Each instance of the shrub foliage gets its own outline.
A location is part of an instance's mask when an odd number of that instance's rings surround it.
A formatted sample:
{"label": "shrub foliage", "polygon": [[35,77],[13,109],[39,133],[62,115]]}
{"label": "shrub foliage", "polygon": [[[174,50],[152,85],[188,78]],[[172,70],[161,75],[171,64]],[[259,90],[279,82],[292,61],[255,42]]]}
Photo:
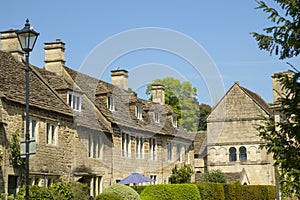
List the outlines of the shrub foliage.
{"label": "shrub foliage", "polygon": [[120,184],[115,184],[110,186],[105,189],[104,189],[103,193],[111,193],[119,195],[123,200],[140,200],[140,196],[139,195],[135,190],[128,186]]}
{"label": "shrub foliage", "polygon": [[199,192],[197,188],[194,184],[163,184],[159,185],[151,185],[146,187],[141,193],[141,199],[144,200],[180,200],[184,199],[189,200],[200,200],[200,196]]}

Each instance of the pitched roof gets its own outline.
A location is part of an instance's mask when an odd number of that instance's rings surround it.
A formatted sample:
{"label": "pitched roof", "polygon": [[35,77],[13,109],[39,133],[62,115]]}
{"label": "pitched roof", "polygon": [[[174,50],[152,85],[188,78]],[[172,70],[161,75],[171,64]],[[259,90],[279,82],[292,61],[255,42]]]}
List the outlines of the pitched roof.
{"label": "pitched roof", "polygon": [[[0,51],[0,89],[2,93],[2,97],[10,101],[17,102],[25,105],[26,100],[25,93],[26,89],[25,78],[25,66],[23,63],[16,61],[14,57],[10,54],[2,51]],[[29,74],[30,78],[29,83],[29,105],[37,107],[41,109],[49,110],[71,116],[73,115],[72,111],[69,107],[40,75],[37,71],[35,67],[30,66]]]}
{"label": "pitched roof", "polygon": [[248,93],[248,96],[254,100],[257,104],[258,105],[268,114],[271,115],[272,111],[269,106],[258,94],[253,92],[248,89],[241,86],[239,86],[247,95]]}
{"label": "pitched roof", "polygon": [[[207,118],[207,121],[209,121],[213,118],[217,118],[222,121],[228,116],[226,115],[233,114],[227,111],[227,109],[232,109],[236,106],[227,106],[227,104],[225,98],[236,88],[238,88],[240,92],[241,91],[247,96],[262,110],[268,115],[270,116],[273,114],[267,103],[257,94],[241,86],[240,86],[238,82],[235,82],[231,88],[230,88],[213,109],[212,111]],[[235,100],[242,101],[242,99],[237,98],[234,94],[234,96]],[[238,106],[244,106],[244,104],[242,104]],[[244,114],[246,115],[247,113],[245,112]]]}
{"label": "pitched roof", "polygon": [[[74,122],[77,126],[81,126],[90,128],[91,129],[98,130],[106,132],[110,132],[110,128],[109,127],[102,119],[100,115],[101,115],[96,108],[93,103],[89,99],[89,98],[83,95],[82,98],[82,105],[81,110],[80,112],[74,111]],[[65,76],[59,76],[52,72],[45,70],[46,69],[37,68],[38,71],[43,77],[54,89],[58,91],[63,90],[64,92],[69,91],[75,91],[79,92],[83,94],[88,94],[89,90],[84,91],[70,80],[70,78]]]}
{"label": "pitched roof", "polygon": [[[65,67],[66,72],[70,75],[74,81],[81,89],[88,96],[99,110],[105,117],[106,119],[120,127],[135,129],[141,131],[148,132],[152,132],[160,134],[167,135],[177,136],[181,138],[192,140],[193,136],[189,135],[186,130],[181,127],[175,128],[172,124],[171,119],[166,118],[175,112],[167,105],[162,105],[149,101],[141,99],[135,96],[130,92],[121,89],[113,85],[76,71],[69,68]],[[113,96],[115,100],[115,111],[110,111],[107,107],[107,96],[108,94]],[[137,119],[135,115],[135,107],[136,103],[140,104],[143,109],[142,115],[144,120]],[[156,124],[150,114],[154,110],[159,112],[161,115],[161,122]]]}
{"label": "pitched roof", "polygon": [[199,158],[199,157],[203,157],[206,156],[207,152],[206,148],[207,142],[207,131],[198,131],[195,136],[194,141],[194,148],[195,156]]}

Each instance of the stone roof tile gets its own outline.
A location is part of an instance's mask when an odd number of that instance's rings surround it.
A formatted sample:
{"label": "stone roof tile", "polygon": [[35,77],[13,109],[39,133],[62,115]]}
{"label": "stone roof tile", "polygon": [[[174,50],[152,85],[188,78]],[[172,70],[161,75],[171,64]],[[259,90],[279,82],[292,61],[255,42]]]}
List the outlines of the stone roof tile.
{"label": "stone roof tile", "polygon": [[[0,86],[3,97],[10,101],[17,102],[23,104],[25,104],[26,99],[25,94],[26,87],[25,80],[25,66],[23,63],[16,61],[14,57],[10,54],[2,51],[0,51]],[[73,115],[72,111],[69,107],[58,95],[50,86],[40,75],[37,71],[35,67],[30,66],[29,77],[30,75],[29,86],[29,94],[30,96],[29,101],[29,105],[48,110],[68,115]]]}

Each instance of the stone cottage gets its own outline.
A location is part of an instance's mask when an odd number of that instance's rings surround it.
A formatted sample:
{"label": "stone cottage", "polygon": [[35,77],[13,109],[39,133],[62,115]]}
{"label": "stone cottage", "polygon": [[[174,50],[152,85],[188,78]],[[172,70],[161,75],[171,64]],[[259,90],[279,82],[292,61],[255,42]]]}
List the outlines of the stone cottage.
{"label": "stone cottage", "polygon": [[256,184],[275,185],[275,180],[274,169],[272,156],[267,153],[266,149],[261,149],[260,146],[263,143],[258,135],[258,132],[255,127],[261,123],[261,116],[270,117],[272,116],[272,112],[269,107],[261,97],[255,93],[241,86],[236,82],[214,108],[207,119],[207,137],[206,142],[207,154],[205,158],[206,162],[205,164],[207,170],[219,169],[221,170],[230,177],[235,176],[237,180],[231,180],[232,182],[239,181],[243,184]]}
{"label": "stone cottage", "polygon": [[[134,172],[138,172],[153,179],[158,183],[168,183],[171,170],[175,164],[194,163],[193,142],[193,135],[187,133],[177,122],[176,113],[164,103],[164,87],[160,85],[153,85],[152,89],[153,101],[142,100],[128,91],[128,72],[124,70],[112,70],[112,84],[97,79],[69,68],[65,64],[65,43],[59,40],[52,42],[45,43],[45,66],[41,68],[30,65],[30,135],[36,139],[36,154],[30,157],[30,176],[31,184],[48,186],[59,179],[66,181],[77,181],[89,184],[91,196],[96,196],[106,187],[124,178]],[[3,154],[0,164],[0,192],[15,194],[22,183],[24,172],[20,167],[12,166],[9,154],[10,150],[9,143],[13,134],[18,133],[20,138],[24,138],[25,128],[25,68],[23,56],[16,37],[15,30],[1,31],[2,50],[0,53],[0,149]]]}

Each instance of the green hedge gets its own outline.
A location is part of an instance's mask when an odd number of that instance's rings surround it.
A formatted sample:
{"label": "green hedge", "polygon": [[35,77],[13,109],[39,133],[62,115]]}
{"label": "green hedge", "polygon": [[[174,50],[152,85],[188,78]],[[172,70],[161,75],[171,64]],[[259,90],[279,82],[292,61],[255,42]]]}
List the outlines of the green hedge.
{"label": "green hedge", "polygon": [[114,193],[102,193],[96,197],[95,200],[123,200],[122,197],[121,197],[118,195]]}
{"label": "green hedge", "polygon": [[132,188],[139,194],[141,194],[141,193],[145,188],[146,187],[148,186],[129,186]]}
{"label": "green hedge", "polygon": [[187,200],[200,200],[200,195],[196,185],[192,184],[162,184],[160,185],[152,185],[148,186],[141,192],[140,196],[142,200],[180,200],[184,199]]}
{"label": "green hedge", "polygon": [[200,183],[196,184],[197,187],[199,191],[201,198],[207,200],[225,200],[224,189],[223,184],[219,183],[214,183],[208,182],[210,183]]}
{"label": "green hedge", "polygon": [[140,200],[140,196],[139,195],[135,190],[128,186],[120,184],[114,184],[104,189],[103,193],[113,193],[118,195],[124,200]]}
{"label": "green hedge", "polygon": [[274,186],[256,185],[242,185],[228,184],[224,184],[225,199],[228,200],[274,200],[276,197],[276,193],[275,188]]}

